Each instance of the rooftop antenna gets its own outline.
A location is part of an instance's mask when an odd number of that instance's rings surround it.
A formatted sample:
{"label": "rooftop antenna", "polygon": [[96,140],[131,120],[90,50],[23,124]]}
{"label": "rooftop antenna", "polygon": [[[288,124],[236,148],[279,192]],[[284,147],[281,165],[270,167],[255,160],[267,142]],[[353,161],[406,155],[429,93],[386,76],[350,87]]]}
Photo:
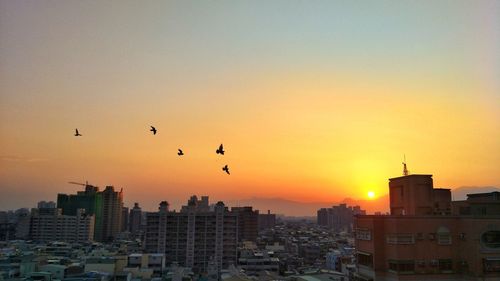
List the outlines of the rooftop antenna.
{"label": "rooftop antenna", "polygon": [[404,154],[404,161],[402,162],[403,166],[403,174],[404,176],[408,176],[409,173],[407,169],[406,158]]}

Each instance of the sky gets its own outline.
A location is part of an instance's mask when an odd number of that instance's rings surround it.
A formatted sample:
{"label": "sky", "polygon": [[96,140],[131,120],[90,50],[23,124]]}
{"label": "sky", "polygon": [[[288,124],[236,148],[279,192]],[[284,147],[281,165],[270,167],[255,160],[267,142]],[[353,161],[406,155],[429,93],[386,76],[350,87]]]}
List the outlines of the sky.
{"label": "sky", "polygon": [[[281,198],[302,202],[336,202],[345,198],[366,199],[370,190],[378,197],[388,193],[388,178],[402,175],[402,162],[405,155],[410,173],[433,174],[435,187],[454,188],[462,186],[500,186],[500,1],[109,1],[0,1],[0,209],[32,207],[40,200],[56,200],[57,193],[74,193],[82,187],[67,182],[88,182],[102,188],[107,185],[123,188],[126,207],[138,201],[146,210],[154,210],[163,199],[178,207],[193,194],[210,196],[212,201],[256,198]],[[224,143],[226,154],[221,156],[214,153],[220,143]],[[228,164],[232,175],[223,174],[221,167]],[[151,124],[159,130],[155,137],[148,131]],[[182,158],[175,153],[179,147],[186,153]],[[83,137],[73,136],[76,127]]]}

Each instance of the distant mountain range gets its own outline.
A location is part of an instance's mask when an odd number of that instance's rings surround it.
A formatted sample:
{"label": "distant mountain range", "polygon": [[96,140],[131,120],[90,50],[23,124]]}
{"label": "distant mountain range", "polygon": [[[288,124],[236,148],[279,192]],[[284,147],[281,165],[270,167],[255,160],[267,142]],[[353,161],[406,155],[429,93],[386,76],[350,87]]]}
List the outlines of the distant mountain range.
{"label": "distant mountain range", "polygon": [[[359,205],[362,209],[366,210],[368,214],[372,214],[376,212],[380,212],[384,213],[389,212],[389,195],[387,194],[371,200],[347,198],[337,202],[301,202],[280,198],[262,198],[256,197],[239,200],[227,200],[227,205],[232,206],[252,206],[261,212],[259,213],[267,213],[267,209],[271,211],[271,213],[284,215],[301,217],[308,216],[316,216],[318,208],[327,208],[344,203],[350,206],[355,206]],[[489,192],[500,191],[500,187],[488,186],[479,187],[469,186],[466,186],[452,189],[452,200],[464,200],[467,198],[466,194],[477,193],[485,193]]]}
{"label": "distant mountain range", "polygon": [[452,200],[456,201],[461,200],[466,200],[467,198],[467,194],[478,193],[483,193],[496,192],[494,191],[500,192],[500,188],[499,187],[489,186],[479,186],[481,187],[475,186],[464,186],[454,189],[452,189]]}
{"label": "distant mountain range", "polygon": [[256,197],[242,200],[228,200],[227,203],[230,206],[252,206],[261,212],[259,213],[267,213],[268,210],[275,214],[282,214],[288,216],[316,216],[318,208],[328,208],[340,204],[345,203],[349,206],[354,206],[358,205],[365,209],[370,213],[377,211],[381,211],[385,212],[388,211],[388,194],[379,198],[372,200],[356,200],[348,198],[338,202],[299,202],[282,198],[260,198]]}

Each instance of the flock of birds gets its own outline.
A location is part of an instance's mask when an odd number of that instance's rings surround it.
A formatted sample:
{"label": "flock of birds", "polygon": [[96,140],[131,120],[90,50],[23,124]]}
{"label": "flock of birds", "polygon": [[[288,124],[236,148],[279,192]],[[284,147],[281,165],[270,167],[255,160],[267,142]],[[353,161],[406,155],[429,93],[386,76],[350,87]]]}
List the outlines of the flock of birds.
{"label": "flock of birds", "polygon": [[[223,144],[220,144],[220,145],[216,151],[216,154],[224,155],[225,151],[224,152]],[[226,166],[222,167],[222,171],[226,172],[229,176],[230,174],[228,166],[229,165],[224,165]],[[152,135],[156,135],[157,131],[157,130],[154,126],[149,126],[151,127],[150,131],[154,134]],[[79,132],[77,128],[76,127],[74,136],[78,137],[82,136]],[[179,148],[177,154],[179,156],[183,156],[184,154],[183,150]]]}

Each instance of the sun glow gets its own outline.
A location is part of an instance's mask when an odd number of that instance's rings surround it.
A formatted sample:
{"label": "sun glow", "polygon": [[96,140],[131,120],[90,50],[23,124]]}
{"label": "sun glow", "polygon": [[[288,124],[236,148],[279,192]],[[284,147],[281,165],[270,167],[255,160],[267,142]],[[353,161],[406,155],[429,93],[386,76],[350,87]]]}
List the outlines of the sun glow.
{"label": "sun glow", "polygon": [[372,191],[368,191],[367,195],[369,199],[374,199],[375,197],[375,192]]}

